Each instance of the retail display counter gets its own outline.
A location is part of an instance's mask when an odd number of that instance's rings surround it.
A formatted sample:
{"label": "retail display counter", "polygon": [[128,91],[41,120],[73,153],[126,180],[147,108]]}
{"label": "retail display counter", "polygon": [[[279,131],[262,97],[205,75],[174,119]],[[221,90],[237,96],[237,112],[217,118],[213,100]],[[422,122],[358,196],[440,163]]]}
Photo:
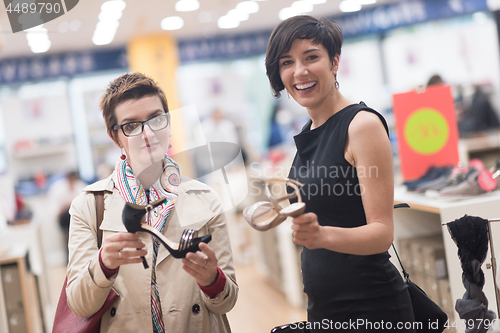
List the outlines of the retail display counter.
{"label": "retail display counter", "polygon": [[34,333],[51,331],[54,309],[49,298],[48,282],[44,254],[41,245],[38,226],[32,222],[25,224],[10,226],[0,232],[0,332],[19,333],[23,332]]}
{"label": "retail display counter", "polygon": [[[399,252],[405,253],[404,243],[400,241],[418,238],[423,239],[441,239],[443,247],[447,273],[445,277],[437,281],[437,292],[444,296],[449,284],[449,292],[451,296],[451,304],[440,304],[443,309],[449,313],[450,324],[460,321],[458,313],[454,310],[456,300],[461,299],[465,291],[462,281],[462,270],[459,258],[457,254],[457,247],[451,237],[444,223],[451,222],[465,215],[477,216],[487,219],[493,219],[500,218],[500,190],[486,194],[454,201],[438,198],[430,198],[420,194],[408,192],[404,187],[396,187],[395,192],[395,203],[408,203],[411,208],[396,209],[394,213],[395,227],[395,244]],[[489,302],[488,308],[498,314],[494,285],[492,269],[488,269],[486,264],[491,263],[491,249],[489,249],[485,262],[482,267],[485,275],[485,285],[483,290]],[[500,254],[500,223],[491,225],[496,259]],[[423,288],[429,294],[433,293],[432,286],[427,283],[428,289]],[[456,332],[466,332],[463,328],[458,327]],[[398,268],[399,265],[393,256],[393,262]]]}
{"label": "retail display counter", "polygon": [[0,328],[2,332],[17,333],[34,333],[43,332],[39,295],[34,275],[28,270],[29,264],[27,259],[29,251],[25,246],[17,246],[10,249],[10,250],[0,255]]}

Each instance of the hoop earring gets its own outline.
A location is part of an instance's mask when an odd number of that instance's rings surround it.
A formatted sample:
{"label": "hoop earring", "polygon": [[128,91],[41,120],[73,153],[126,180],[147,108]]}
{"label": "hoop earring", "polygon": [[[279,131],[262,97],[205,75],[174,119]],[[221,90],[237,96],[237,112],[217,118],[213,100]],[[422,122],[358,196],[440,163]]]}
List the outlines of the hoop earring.
{"label": "hoop earring", "polygon": [[335,83],[334,85],[337,91],[338,89],[339,91],[339,82],[337,80],[337,76],[335,73],[334,77],[335,79]]}
{"label": "hoop earring", "polygon": [[126,158],[126,154],[125,156],[124,151],[122,147],[121,149],[121,153],[122,153],[120,157],[122,159],[120,160],[125,160]]}

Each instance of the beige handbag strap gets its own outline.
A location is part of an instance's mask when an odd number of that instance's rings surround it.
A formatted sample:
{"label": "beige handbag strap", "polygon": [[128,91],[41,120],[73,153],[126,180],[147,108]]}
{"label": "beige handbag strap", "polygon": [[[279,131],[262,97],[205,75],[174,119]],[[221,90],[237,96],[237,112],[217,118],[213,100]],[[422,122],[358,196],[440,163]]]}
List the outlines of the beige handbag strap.
{"label": "beige handbag strap", "polygon": [[103,220],[104,210],[104,191],[100,191],[98,192],[94,192],[95,199],[96,205],[96,221],[97,243],[99,249],[101,248],[103,236],[103,232],[100,228],[100,226]]}

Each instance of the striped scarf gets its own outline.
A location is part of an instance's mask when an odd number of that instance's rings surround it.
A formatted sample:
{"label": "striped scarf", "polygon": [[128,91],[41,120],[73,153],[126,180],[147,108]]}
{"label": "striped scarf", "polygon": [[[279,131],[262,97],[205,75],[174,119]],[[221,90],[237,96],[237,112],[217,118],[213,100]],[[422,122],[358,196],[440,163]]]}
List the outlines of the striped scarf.
{"label": "striped scarf", "polygon": [[[180,174],[178,165],[169,156],[165,155],[163,172],[159,178],[149,189],[149,199],[146,190],[134,175],[130,166],[127,160],[122,160],[118,161],[115,167],[115,173],[114,177],[115,187],[126,202],[143,205],[153,202],[161,198],[167,198],[167,202],[159,206],[147,213],[146,220],[149,225],[162,232],[166,221],[171,212],[174,207],[178,194],[178,187],[180,183]],[[160,242],[155,238],[153,238],[153,258],[151,278],[151,308],[154,333],[164,333],[165,331],[160,300],[156,278],[156,263]]]}

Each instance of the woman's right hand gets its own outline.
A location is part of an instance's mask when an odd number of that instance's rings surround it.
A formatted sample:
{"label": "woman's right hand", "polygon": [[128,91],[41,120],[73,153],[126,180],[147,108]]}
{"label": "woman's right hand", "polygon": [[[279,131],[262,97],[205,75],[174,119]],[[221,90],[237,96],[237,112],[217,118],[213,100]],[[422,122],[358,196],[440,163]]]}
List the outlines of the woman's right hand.
{"label": "woman's right hand", "polygon": [[142,263],[141,256],[145,256],[148,250],[144,249],[145,245],[140,239],[138,235],[134,233],[115,233],[108,236],[104,239],[101,252],[101,258],[102,262],[106,268],[113,270],[124,264]]}

